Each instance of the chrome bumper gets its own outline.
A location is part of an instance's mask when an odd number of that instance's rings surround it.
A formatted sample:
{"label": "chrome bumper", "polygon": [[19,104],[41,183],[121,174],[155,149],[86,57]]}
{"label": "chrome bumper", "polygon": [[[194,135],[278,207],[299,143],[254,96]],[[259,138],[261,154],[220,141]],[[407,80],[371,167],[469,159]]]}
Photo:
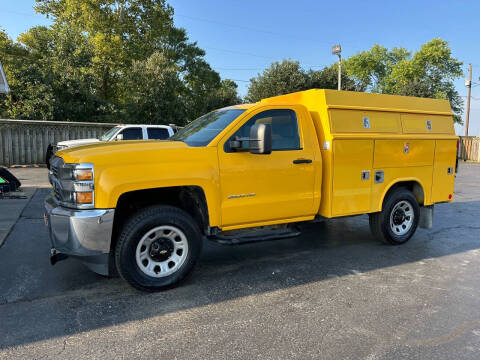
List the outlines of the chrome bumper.
{"label": "chrome bumper", "polygon": [[114,209],[103,209],[81,210],[70,209],[59,206],[51,196],[46,199],[44,204],[45,210],[45,222],[49,230],[53,253],[59,253],[74,257],[80,260],[92,270],[100,274],[105,275],[109,275],[109,257],[114,215]]}

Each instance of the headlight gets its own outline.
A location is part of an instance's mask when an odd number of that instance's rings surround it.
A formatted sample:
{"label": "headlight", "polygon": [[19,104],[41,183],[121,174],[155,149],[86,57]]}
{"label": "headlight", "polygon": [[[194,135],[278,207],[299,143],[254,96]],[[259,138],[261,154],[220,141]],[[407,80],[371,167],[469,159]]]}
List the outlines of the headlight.
{"label": "headlight", "polygon": [[62,206],[80,209],[94,208],[94,173],[93,164],[65,164],[62,159],[57,158],[52,163],[50,175],[50,181],[53,187],[55,196]]}

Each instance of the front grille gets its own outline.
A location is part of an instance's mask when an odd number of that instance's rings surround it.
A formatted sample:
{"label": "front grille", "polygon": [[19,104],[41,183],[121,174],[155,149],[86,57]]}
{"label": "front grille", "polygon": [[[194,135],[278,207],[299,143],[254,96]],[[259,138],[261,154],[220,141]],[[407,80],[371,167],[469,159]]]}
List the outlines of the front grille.
{"label": "front grille", "polygon": [[51,162],[50,173],[50,181],[52,185],[55,197],[58,201],[63,201],[63,191],[60,180],[59,179],[59,169],[63,164],[63,159],[62,159],[58,157],[54,157]]}
{"label": "front grille", "polygon": [[52,172],[52,176],[57,179],[58,179],[58,168],[55,166],[51,166],[50,171]]}
{"label": "front grille", "polygon": [[61,191],[62,192],[57,186],[54,186],[54,190],[55,198],[60,201],[62,201]]}

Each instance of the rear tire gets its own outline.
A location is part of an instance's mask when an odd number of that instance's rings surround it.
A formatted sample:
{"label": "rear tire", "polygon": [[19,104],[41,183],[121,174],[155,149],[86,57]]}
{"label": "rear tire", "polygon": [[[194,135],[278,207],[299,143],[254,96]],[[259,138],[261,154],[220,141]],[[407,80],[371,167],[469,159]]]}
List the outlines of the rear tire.
{"label": "rear tire", "polygon": [[202,237],[197,224],[189,214],[180,209],[169,206],[153,206],[144,209],[132,216],[125,225],[119,237],[115,250],[115,261],[119,275],[131,285],[136,288],[143,291],[160,291],[175,286],[188,275],[194,266],[200,254],[202,246]]}
{"label": "rear tire", "polygon": [[404,244],[412,237],[416,230],[418,225],[420,213],[420,207],[415,197],[409,190],[403,188],[393,191],[384,202],[382,211],[380,212],[369,214],[369,223],[372,234],[379,240],[387,244],[396,245]]}

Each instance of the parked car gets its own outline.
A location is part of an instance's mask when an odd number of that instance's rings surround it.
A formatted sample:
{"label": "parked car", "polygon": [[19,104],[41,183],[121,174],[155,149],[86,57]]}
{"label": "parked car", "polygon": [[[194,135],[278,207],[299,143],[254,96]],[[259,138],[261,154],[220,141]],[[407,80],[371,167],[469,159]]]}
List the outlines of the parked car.
{"label": "parked car", "polygon": [[342,91],[315,89],[266,99],[254,104],[244,104],[213,111],[194,121],[164,142],[124,142],[120,144],[99,144],[94,150],[81,147],[61,150],[52,161],[50,178],[54,191],[45,203],[45,220],[50,229],[53,263],[67,256],[79,259],[96,272],[105,274],[114,269],[135,288],[148,291],[165,289],[178,283],[191,271],[201,252],[203,238],[230,245],[295,236],[302,230],[294,224],[368,213],[370,228],[374,236],[384,243],[398,245],[406,243],[419,227],[432,228],[434,204],[452,202],[457,138],[454,131],[453,115],[448,101],[443,100]]}
{"label": "parked car", "polygon": [[59,142],[56,144],[51,144],[47,147],[46,156],[46,163],[48,168],[50,168],[50,159],[57,151],[74,146],[84,145],[99,142],[104,142],[120,140],[146,140],[148,139],[163,140],[167,139],[175,133],[178,128],[174,125],[118,125],[109,130],[99,138],[93,138],[69,140]]}

